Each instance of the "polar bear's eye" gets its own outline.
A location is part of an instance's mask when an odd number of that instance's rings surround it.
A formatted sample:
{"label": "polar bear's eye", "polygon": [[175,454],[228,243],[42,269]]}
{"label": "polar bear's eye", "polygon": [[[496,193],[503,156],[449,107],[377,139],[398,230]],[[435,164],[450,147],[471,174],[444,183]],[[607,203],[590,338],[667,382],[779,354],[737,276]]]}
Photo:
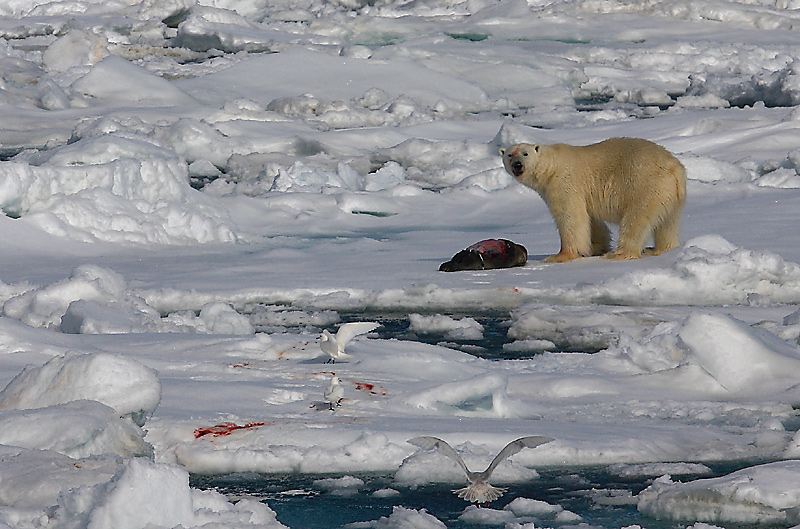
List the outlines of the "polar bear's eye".
{"label": "polar bear's eye", "polygon": [[527,154],[529,153],[525,152],[524,151],[523,156],[527,157],[529,155]]}

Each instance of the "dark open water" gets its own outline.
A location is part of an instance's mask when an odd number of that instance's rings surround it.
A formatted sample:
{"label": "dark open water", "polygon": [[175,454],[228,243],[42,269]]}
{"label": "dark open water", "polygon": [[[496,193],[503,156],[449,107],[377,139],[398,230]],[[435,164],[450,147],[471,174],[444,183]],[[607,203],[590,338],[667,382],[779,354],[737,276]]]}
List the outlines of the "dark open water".
{"label": "dark open water", "polygon": [[[492,360],[507,360],[531,358],[542,351],[517,351],[504,349],[504,345],[510,345],[516,340],[509,337],[508,332],[513,321],[510,312],[486,311],[475,313],[446,314],[456,320],[468,317],[478,322],[483,327],[482,338],[475,340],[448,337],[445,333],[415,331],[411,329],[408,314],[340,314],[343,323],[354,321],[376,321],[382,325],[373,332],[381,339],[411,340],[436,345],[441,345],[466,352],[475,356]],[[560,339],[556,339],[555,347],[547,350],[554,352],[577,352],[592,353],[599,352],[599,348],[587,349],[584,342],[579,348],[570,340],[569,336],[565,335]],[[554,339],[553,335],[539,336],[525,336],[531,339]],[[339,324],[329,329],[333,333]]]}
{"label": "dark open water", "polygon": [[[345,527],[352,523],[374,521],[391,515],[394,505],[416,510],[424,509],[452,529],[481,527],[459,519],[468,504],[450,491],[457,486],[437,484],[411,488],[393,483],[392,475],[352,474],[364,481],[364,485],[354,490],[327,490],[317,481],[329,477],[341,476],[271,475],[238,474],[227,476],[192,476],[192,486],[203,489],[214,489],[234,499],[244,496],[251,496],[267,503],[277,514],[278,520],[292,529],[331,529]],[[652,519],[639,513],[634,504],[611,505],[594,499],[610,492],[635,495],[652,483],[652,477],[623,478],[602,468],[539,469],[540,478],[528,483],[511,485],[507,493],[489,507],[500,510],[517,497],[539,500],[559,506],[580,516],[581,520],[561,523],[546,515],[538,519],[511,519],[516,523],[534,522],[536,527],[575,527],[616,529],[638,525],[643,529],[673,529],[684,528],[693,524]],[[741,464],[707,464],[713,471],[702,478],[726,474],[747,465]],[[763,526],[725,524],[726,529],[750,529]],[[397,493],[387,497],[375,496],[375,491],[391,489]],[[685,480],[696,479],[700,476],[685,476]]]}
{"label": "dark open water", "polygon": [[[412,329],[409,314],[405,312],[392,313],[323,311],[298,320],[293,323],[287,323],[274,315],[303,313],[289,308],[276,308],[265,305],[251,305],[241,310],[250,320],[257,332],[319,333],[324,327],[334,334],[342,323],[365,321],[375,321],[382,325],[369,335],[384,339],[410,340],[457,349],[479,357],[494,360],[530,358],[543,351],[539,350],[520,351],[503,347],[514,343],[515,339],[507,336],[513,321],[512,313],[494,310],[476,310],[460,313],[413,311],[429,316],[443,314],[457,320],[469,317],[478,322],[483,328],[481,339],[454,338],[447,333]],[[553,341],[548,351],[557,352],[577,352],[596,353],[617,338],[613,334],[595,339],[590,346],[585,339],[576,339],[568,334],[556,335],[549,333],[543,336],[530,335],[523,338]],[[264,318],[264,314],[273,316]]]}

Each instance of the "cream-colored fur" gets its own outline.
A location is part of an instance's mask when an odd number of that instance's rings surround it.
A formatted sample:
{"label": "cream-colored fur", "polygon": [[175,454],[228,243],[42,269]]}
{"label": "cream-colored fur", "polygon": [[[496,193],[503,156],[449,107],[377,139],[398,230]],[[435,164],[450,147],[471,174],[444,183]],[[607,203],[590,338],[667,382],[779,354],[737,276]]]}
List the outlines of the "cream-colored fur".
{"label": "cream-colored fur", "polygon": [[[645,251],[649,255],[657,255],[677,247],[681,216],[686,198],[686,175],[683,165],[664,148],[647,140],[632,138],[612,138],[589,146],[516,144],[500,151],[506,170],[519,181],[537,191],[548,205],[560,235],[561,249],[558,254],[546,258],[544,262],[566,262],[583,256],[602,255],[612,259],[633,259],[641,257],[644,246],[652,235],[654,247]],[[618,250],[611,252],[610,235],[605,222],[616,223],[620,225]]]}

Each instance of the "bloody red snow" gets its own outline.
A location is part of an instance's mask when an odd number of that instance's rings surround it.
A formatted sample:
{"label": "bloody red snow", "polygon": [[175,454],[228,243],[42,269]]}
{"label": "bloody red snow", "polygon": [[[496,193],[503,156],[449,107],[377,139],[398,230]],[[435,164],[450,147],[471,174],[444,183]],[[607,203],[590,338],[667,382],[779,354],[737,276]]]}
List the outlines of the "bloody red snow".
{"label": "bloody red snow", "polygon": [[387,395],[387,390],[383,387],[368,383],[354,382],[356,389],[367,392],[374,395],[380,395],[384,396]]}
{"label": "bloody red snow", "polygon": [[194,437],[197,439],[207,435],[211,435],[214,437],[218,437],[230,435],[235,431],[240,430],[257,428],[266,424],[265,422],[250,422],[243,425],[239,425],[229,422],[219,424],[211,427],[203,428],[197,428],[194,432]]}

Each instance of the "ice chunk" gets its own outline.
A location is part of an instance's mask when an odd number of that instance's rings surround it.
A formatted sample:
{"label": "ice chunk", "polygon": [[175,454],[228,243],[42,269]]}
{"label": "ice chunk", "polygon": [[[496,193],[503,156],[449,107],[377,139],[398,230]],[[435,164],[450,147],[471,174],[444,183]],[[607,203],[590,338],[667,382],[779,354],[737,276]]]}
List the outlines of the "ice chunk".
{"label": "ice chunk", "polygon": [[[182,332],[193,330],[210,333],[205,322],[192,312],[187,321],[179,321],[175,318],[162,319],[160,313],[148,305],[145,300],[129,292],[127,283],[122,276],[107,268],[87,264],[75,268],[69,278],[23,292],[10,297],[3,306],[3,315],[22,321],[30,326],[57,329],[70,334],[99,334],[161,332],[165,331]],[[236,315],[230,317],[237,320],[243,318]],[[240,326],[243,331],[247,326]]]}
{"label": "ice chunk", "polygon": [[65,333],[72,334],[113,334],[143,332],[158,330],[156,323],[160,319],[160,315],[142,301],[138,304],[119,302],[102,303],[94,301],[77,300],[71,302],[61,319],[60,330]]}
{"label": "ice chunk", "polygon": [[678,331],[681,325],[677,322],[662,322],[654,327],[652,331],[641,340],[636,340],[625,333],[621,334],[618,345],[619,349],[637,366],[648,371],[654,372],[677,367],[685,357],[685,349],[678,342]]}
{"label": "ice chunk", "polygon": [[559,512],[564,511],[562,506],[550,504],[544,501],[525,498],[521,497],[517,497],[503,508],[512,512],[518,517],[525,516],[553,516]]}
{"label": "ice chunk", "polygon": [[474,505],[469,505],[459,517],[458,520],[466,524],[480,526],[498,526],[509,525],[515,520],[515,516],[512,512],[505,510],[500,510],[488,508],[479,508]]}
{"label": "ice chunk", "polygon": [[504,401],[504,396],[507,380],[499,375],[487,375],[456,382],[446,383],[418,393],[408,399],[409,404],[422,408],[429,408],[452,413],[458,415],[503,416],[506,411]]}
{"label": "ice chunk", "polygon": [[187,164],[174,153],[144,138],[113,133],[80,140],[67,146],[28,155],[11,162],[0,162],[0,207],[8,215],[17,217],[29,215],[31,220],[47,232],[87,240],[172,243],[229,242],[237,240],[227,219],[227,211],[212,203],[202,194],[190,187]]}
{"label": "ice chunk", "polygon": [[0,453],[0,505],[27,509],[48,508],[56,504],[59,494],[65,489],[96,485],[112,478],[123,461],[121,457],[112,455],[96,456],[89,458],[76,459],[54,451],[33,449],[9,448]]}
{"label": "ice chunk", "polygon": [[266,33],[258,31],[259,26],[231,10],[199,5],[195,5],[191,10],[191,14],[178,26],[178,33],[175,39],[175,45],[198,51],[206,51],[213,49],[230,52],[236,52],[244,50],[252,52],[268,50],[270,41]]}
{"label": "ice chunk", "polygon": [[684,249],[685,253],[689,253],[694,247],[710,254],[728,255],[736,251],[737,247],[718,234],[706,234],[691,239],[684,244]]}
{"label": "ice chunk", "polygon": [[[275,513],[267,505],[251,499],[243,499],[234,505],[219,493],[189,488],[189,474],[179,467],[137,458],[122,461],[111,459],[65,461],[47,456],[41,457],[42,464],[24,460],[9,467],[0,459],[0,473],[7,468],[32,471],[30,476],[12,478],[8,483],[25,483],[44,488],[26,492],[31,496],[31,507],[47,508],[51,524],[68,529],[144,529],[148,527],[258,527],[266,529],[288,529],[276,520]],[[54,485],[64,485],[59,496],[52,498],[57,491]],[[2,485],[6,485],[6,476],[3,475]],[[52,484],[46,482],[49,478],[54,480]],[[75,479],[67,483],[66,478]],[[0,485],[0,496],[4,487]]]}
{"label": "ice chunk", "polygon": [[431,316],[425,316],[415,313],[409,315],[410,324],[409,331],[417,332],[423,334],[444,334],[447,339],[454,340],[482,340],[484,327],[474,319],[469,317],[465,317],[460,319],[455,319],[449,316],[439,314]]}
{"label": "ice chunk", "polygon": [[800,348],[781,340],[769,332],[751,327],[742,321],[719,313],[695,312],[685,322],[678,335],[689,350],[687,357],[698,364],[729,392],[739,395],[760,394],[766,386],[773,392],[792,387],[798,383],[800,370]]}
{"label": "ice chunk", "polygon": [[73,352],[57,357],[39,367],[28,367],[13,379],[0,394],[0,410],[22,410],[56,405],[86,399],[100,402],[114,409],[118,416],[132,416],[140,423],[156,409],[161,399],[161,384],[155,371],[127,358],[104,353],[83,354]]}
{"label": "ice chunk", "polygon": [[759,186],[764,187],[768,187],[788,189],[796,189],[800,188],[800,174],[796,173],[796,169],[780,168],[778,169],[767,173],[756,179],[754,183]]}
{"label": "ice chunk", "polygon": [[215,334],[224,334],[243,335],[252,334],[255,332],[247,317],[235,311],[229,304],[220,302],[212,302],[204,305],[201,310],[199,317],[203,321],[208,332]]}
{"label": "ice chunk", "polygon": [[418,510],[410,509],[400,506],[394,506],[392,514],[387,517],[382,517],[378,520],[359,524],[360,527],[367,527],[375,529],[392,529],[403,528],[426,529],[445,529],[446,525],[424,509]]}
{"label": "ice chunk", "polygon": [[76,66],[92,66],[110,54],[108,50],[108,41],[103,37],[83,30],[73,29],[52,43],[42,54],[43,64],[50,71],[62,72]]}
{"label": "ice chunk", "polygon": [[800,265],[786,261],[778,254],[767,251],[755,251],[735,246],[719,235],[711,234],[691,239],[684,244],[671,267],[667,268],[634,271],[596,285],[588,285],[578,289],[575,294],[576,300],[639,305],[655,302],[659,304],[711,305],[749,303],[748,299],[766,299],[778,303],[797,303],[800,298]]}
{"label": "ice chunk", "polygon": [[643,336],[645,329],[644,321],[650,316],[629,308],[609,307],[580,307],[549,305],[533,303],[524,306],[512,313],[513,322],[508,332],[508,336],[517,340],[537,339],[545,341],[563,349],[587,351],[603,349],[617,341],[621,332],[637,337]]}
{"label": "ice chunk", "polygon": [[100,102],[108,104],[132,104],[150,106],[165,106],[188,105],[197,104],[194,99],[181,90],[173,83],[125,60],[115,55],[109,55],[99,62],[84,76],[72,84],[73,91],[83,94]]}
{"label": "ice chunk", "polygon": [[382,167],[376,171],[365,176],[364,191],[378,191],[391,188],[405,183],[406,179],[406,173],[402,166],[395,162],[389,161]]}
{"label": "ice chunk", "polygon": [[188,481],[188,473],[176,466],[152,463],[142,459],[130,459],[109,482],[94,486],[74,489],[61,497],[56,517],[63,523],[69,522],[69,527],[85,527],[95,529],[110,527],[117,529],[141,529],[151,524],[164,527],[173,527],[179,525],[186,527],[194,526],[194,511],[192,503],[192,494]]}
{"label": "ice chunk", "polygon": [[650,516],[676,520],[721,523],[739,522],[744,523],[797,523],[796,515],[792,514],[800,505],[800,461],[782,461],[743,469],[725,476],[682,483],[673,481],[667,476],[663,476],[638,495],[638,510]]}
{"label": "ice chunk", "polygon": [[518,353],[538,353],[555,350],[558,347],[551,341],[547,340],[529,339],[523,340],[515,340],[514,342],[503,344],[503,351]]}
{"label": "ice chunk", "polygon": [[34,327],[57,327],[71,302],[79,300],[106,302],[122,301],[126,287],[126,283],[122,276],[109,269],[93,265],[82,265],[73,270],[70,278],[39,288],[31,290],[8,300],[3,306],[3,315],[14,318]]}
{"label": "ice chunk", "polygon": [[638,464],[628,464],[622,463],[610,466],[607,471],[624,478],[632,478],[644,476],[661,476],[668,474],[672,476],[681,475],[696,475],[711,474],[712,472],[708,466],[700,463],[660,463]]}
{"label": "ice chunk", "polygon": [[144,432],[129,420],[120,418],[118,413],[110,407],[95,401],[81,400],[42,408],[23,410],[0,410],[0,444],[33,449],[52,450],[76,458],[81,458],[104,454],[115,454],[126,457],[137,456],[153,457],[153,448],[143,440]]}
{"label": "ice chunk", "polygon": [[749,182],[754,178],[748,171],[732,163],[721,161],[708,157],[692,156],[683,154],[680,158],[681,163],[684,165],[688,179],[709,183],[714,182]]}
{"label": "ice chunk", "polygon": [[339,478],[327,478],[313,481],[314,486],[320,489],[328,491],[339,492],[345,491],[354,492],[365,484],[362,479],[351,476],[344,476]]}
{"label": "ice chunk", "polygon": [[304,192],[319,193],[328,188],[340,188],[347,189],[347,182],[352,174],[345,164],[341,164],[336,172],[324,168],[308,166],[300,160],[287,169],[281,169],[274,183],[273,189],[282,192]]}

